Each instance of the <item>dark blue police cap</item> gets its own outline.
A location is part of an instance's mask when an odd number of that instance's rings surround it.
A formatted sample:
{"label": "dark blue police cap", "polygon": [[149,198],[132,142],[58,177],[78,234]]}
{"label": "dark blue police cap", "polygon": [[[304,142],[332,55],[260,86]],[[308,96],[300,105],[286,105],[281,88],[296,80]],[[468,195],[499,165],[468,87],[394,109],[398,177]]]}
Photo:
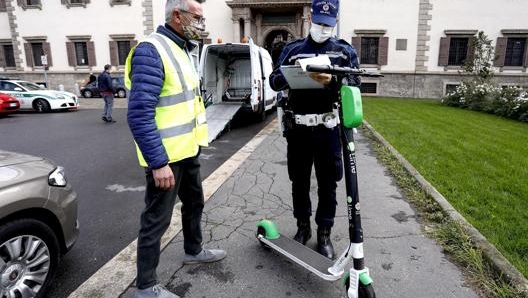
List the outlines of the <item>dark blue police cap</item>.
{"label": "dark blue police cap", "polygon": [[311,14],[312,12],[311,20],[312,18],[312,23],[328,25],[334,27],[336,24],[336,19],[338,14],[339,4],[339,0],[314,0],[312,3]]}

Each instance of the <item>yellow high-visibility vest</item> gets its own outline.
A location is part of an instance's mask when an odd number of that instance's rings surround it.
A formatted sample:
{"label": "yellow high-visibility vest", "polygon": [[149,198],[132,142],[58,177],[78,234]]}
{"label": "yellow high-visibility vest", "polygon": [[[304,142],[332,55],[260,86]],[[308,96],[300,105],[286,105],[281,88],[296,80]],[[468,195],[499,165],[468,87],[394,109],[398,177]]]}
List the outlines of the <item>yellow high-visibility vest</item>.
{"label": "yellow high-visibility vest", "polygon": [[[185,51],[167,37],[158,33],[152,33],[141,42],[148,42],[155,46],[161,58],[164,69],[164,81],[155,113],[155,122],[161,137],[162,142],[169,159],[169,163],[179,161],[197,154],[200,146],[208,146],[208,133],[205,108],[204,104],[199,94],[199,78],[191,59]],[[131,71],[131,61],[135,46],[130,52],[127,58],[125,68],[125,85],[131,91],[132,83],[130,79]],[[146,167],[148,166],[136,142],[137,153],[140,165]]]}

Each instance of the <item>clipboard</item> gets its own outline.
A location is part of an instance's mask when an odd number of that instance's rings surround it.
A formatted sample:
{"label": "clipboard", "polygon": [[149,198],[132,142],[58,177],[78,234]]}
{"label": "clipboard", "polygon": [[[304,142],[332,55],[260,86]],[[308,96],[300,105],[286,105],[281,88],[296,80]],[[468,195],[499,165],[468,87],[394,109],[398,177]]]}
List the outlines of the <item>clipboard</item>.
{"label": "clipboard", "polygon": [[306,67],[308,64],[319,65],[330,65],[331,63],[328,55],[317,55],[319,56],[310,57],[296,60],[299,65],[280,66],[281,71],[285,77],[291,89],[323,89],[324,85],[314,80],[310,77],[306,71]]}
{"label": "clipboard", "polygon": [[308,72],[305,72],[300,65],[287,65],[285,66],[281,66],[280,69],[291,89],[323,89],[324,85],[312,79],[308,74]]}

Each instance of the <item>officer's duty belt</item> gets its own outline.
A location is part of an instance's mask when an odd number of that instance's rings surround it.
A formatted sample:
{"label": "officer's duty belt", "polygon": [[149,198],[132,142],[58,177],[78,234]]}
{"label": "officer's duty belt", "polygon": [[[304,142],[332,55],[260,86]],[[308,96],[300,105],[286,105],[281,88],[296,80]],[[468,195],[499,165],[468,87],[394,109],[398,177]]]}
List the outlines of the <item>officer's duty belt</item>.
{"label": "officer's duty belt", "polygon": [[294,114],[295,124],[300,125],[311,126],[324,125],[328,128],[332,128],[338,125],[338,121],[333,121],[336,117],[333,112],[329,112],[322,114],[307,114],[303,115],[299,114]]}

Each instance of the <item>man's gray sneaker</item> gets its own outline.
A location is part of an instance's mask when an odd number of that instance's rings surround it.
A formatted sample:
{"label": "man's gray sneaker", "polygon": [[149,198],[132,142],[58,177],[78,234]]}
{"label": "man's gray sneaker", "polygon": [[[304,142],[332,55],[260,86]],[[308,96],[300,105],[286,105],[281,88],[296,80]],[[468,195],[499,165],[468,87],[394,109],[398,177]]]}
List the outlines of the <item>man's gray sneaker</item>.
{"label": "man's gray sneaker", "polygon": [[159,284],[145,289],[136,289],[136,292],[135,297],[138,298],[180,298],[179,296],[172,293],[163,287],[163,286]]}
{"label": "man's gray sneaker", "polygon": [[220,260],[226,257],[226,252],[222,250],[214,249],[202,249],[202,251],[196,255],[193,255],[185,254],[183,262],[184,265],[191,264],[204,263],[215,262]]}

